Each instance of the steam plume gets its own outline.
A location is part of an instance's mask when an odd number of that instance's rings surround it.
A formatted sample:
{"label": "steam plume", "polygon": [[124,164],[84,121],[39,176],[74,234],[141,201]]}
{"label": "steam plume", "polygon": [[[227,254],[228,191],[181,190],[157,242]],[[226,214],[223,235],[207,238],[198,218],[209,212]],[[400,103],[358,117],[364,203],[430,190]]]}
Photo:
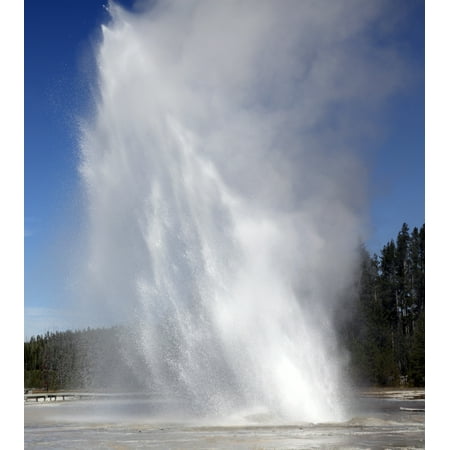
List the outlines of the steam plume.
{"label": "steam plume", "polygon": [[148,370],[141,374],[150,388],[182,395],[196,411],[223,414],[242,408],[260,407],[284,418],[315,421],[341,419],[346,415],[340,400],[342,365],[332,326],[334,314],[346,289],[351,285],[357,257],[358,242],[364,232],[366,196],[365,171],[358,156],[360,137],[371,130],[367,121],[385,98],[398,90],[405,68],[395,49],[373,43],[388,3],[352,1],[196,1],[143,3],[139,14],[127,12],[112,2],[109,6],[112,21],[103,28],[103,39],[97,51],[98,86],[94,112],[82,127],[80,171],[86,190],[88,216],[85,295],[93,309],[112,322],[127,321],[135,324],[135,347],[127,350],[144,356]]}

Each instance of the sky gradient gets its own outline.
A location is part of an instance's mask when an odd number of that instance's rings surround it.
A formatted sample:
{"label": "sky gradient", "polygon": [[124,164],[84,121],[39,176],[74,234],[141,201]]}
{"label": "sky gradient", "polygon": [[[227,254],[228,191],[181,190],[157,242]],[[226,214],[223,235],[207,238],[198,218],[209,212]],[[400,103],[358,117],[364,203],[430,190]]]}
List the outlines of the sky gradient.
{"label": "sky gradient", "polygon": [[[78,191],[78,118],[88,111],[90,104],[90,87],[94,79],[92,48],[100,37],[100,25],[109,20],[103,1],[83,0],[48,1],[38,2],[25,0],[25,161],[24,165],[25,187],[25,337],[51,329],[63,329],[71,323],[69,316],[66,323],[61,316],[65,296],[70,284],[65,260],[58,252],[62,243],[76,233],[81,202]],[[400,18],[398,31],[391,36],[407,56],[412,71],[404,89],[389,100],[388,106],[376,124],[378,136],[370,145],[365,161],[369,178],[370,222],[371,235],[365,243],[371,252],[379,252],[384,244],[395,238],[403,223],[419,227],[425,222],[424,201],[424,145],[424,1],[404,1],[399,3]],[[130,9],[133,2],[118,2]]]}

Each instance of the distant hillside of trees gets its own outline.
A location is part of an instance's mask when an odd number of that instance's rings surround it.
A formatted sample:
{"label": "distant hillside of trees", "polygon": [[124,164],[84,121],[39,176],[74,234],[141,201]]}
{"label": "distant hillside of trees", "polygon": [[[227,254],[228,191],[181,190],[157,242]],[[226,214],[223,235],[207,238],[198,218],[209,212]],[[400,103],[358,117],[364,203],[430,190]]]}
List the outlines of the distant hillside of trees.
{"label": "distant hillside of trees", "polygon": [[[365,247],[361,246],[361,260],[358,280],[354,295],[348,298],[345,319],[339,321],[338,334],[349,354],[349,375],[358,385],[396,386],[400,385],[424,386],[425,380],[425,226],[414,228],[411,233],[407,224],[403,224],[396,240],[392,240],[385,245],[379,255],[370,256]],[[130,360],[122,350],[126,348],[126,340],[133,339],[132,329],[117,327],[48,333],[34,337],[24,343],[24,388],[36,388],[52,390],[63,389],[120,389],[124,379],[129,388],[143,388],[145,384],[146,361]],[[137,372],[130,367],[141,367]]]}
{"label": "distant hillside of trees", "polygon": [[71,389],[85,389],[106,390],[123,389],[124,379],[129,389],[138,389],[143,387],[144,379],[140,379],[130,366],[138,367],[143,361],[132,361],[125,356],[126,339],[133,339],[132,331],[122,326],[115,327],[80,330],[81,331],[49,332],[42,336],[33,337],[24,344],[24,355],[25,365],[24,380],[25,388],[32,388],[52,390]]}

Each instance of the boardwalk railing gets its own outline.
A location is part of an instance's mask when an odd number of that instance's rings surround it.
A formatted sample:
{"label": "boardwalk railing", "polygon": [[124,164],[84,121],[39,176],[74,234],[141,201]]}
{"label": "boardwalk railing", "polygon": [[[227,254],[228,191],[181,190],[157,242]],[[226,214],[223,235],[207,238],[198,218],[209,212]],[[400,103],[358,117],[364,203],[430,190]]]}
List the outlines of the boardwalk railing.
{"label": "boardwalk railing", "polygon": [[85,393],[69,392],[56,392],[54,393],[40,393],[24,394],[24,398],[25,402],[34,401],[38,402],[39,400],[46,401],[51,401],[71,399],[78,399],[87,398],[102,397],[108,394]]}
{"label": "boardwalk railing", "polygon": [[25,402],[32,401],[38,402],[39,400],[45,401],[49,401],[64,400],[68,399],[72,400],[79,399],[97,399],[104,398],[102,399],[121,398],[128,398],[132,397],[143,398],[148,397],[152,394],[139,392],[115,393],[91,392],[40,392],[38,393],[25,393],[24,398]]}

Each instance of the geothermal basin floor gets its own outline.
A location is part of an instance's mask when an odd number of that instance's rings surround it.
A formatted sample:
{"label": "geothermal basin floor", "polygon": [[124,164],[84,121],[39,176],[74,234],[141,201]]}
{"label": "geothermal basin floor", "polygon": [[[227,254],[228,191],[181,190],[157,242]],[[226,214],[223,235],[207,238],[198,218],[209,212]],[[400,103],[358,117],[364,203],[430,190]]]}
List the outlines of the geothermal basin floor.
{"label": "geothermal basin floor", "polygon": [[[194,420],[181,417],[169,419],[163,415],[155,415],[154,410],[161,410],[160,404],[156,405],[148,399],[101,399],[34,402],[25,402],[25,448],[58,449],[250,449],[408,449],[425,448],[424,416],[425,400],[423,390],[372,390],[362,394],[355,410],[356,415],[350,420],[339,423],[303,423],[277,424],[265,415],[251,415],[224,421],[228,426],[221,425],[220,421]],[[149,407],[154,408],[151,415]]]}

